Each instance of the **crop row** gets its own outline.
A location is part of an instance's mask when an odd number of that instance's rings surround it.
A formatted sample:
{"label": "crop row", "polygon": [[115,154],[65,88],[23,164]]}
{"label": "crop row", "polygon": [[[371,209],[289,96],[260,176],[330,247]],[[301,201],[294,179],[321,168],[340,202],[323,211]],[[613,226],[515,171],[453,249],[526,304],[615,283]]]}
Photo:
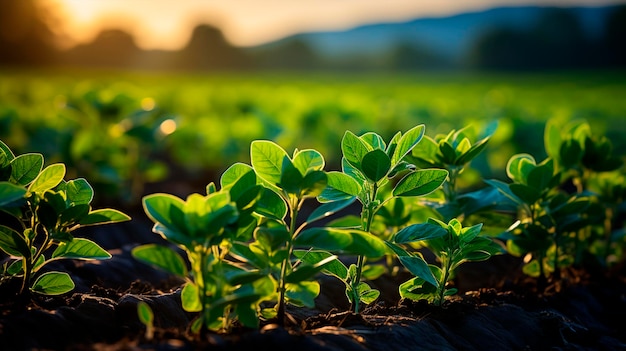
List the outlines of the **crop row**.
{"label": "crop row", "polygon": [[[457,268],[465,262],[486,260],[494,255],[506,253],[524,258],[523,272],[537,279],[539,287],[568,273],[567,267],[606,267],[623,260],[625,199],[623,156],[614,156],[610,140],[593,134],[588,123],[580,122],[563,126],[551,120],[545,127],[544,145],[547,158],[539,161],[524,152],[510,157],[505,169],[509,182],[486,178],[484,187],[463,193],[457,183],[469,168],[469,163],[485,151],[496,127],[480,131],[469,127],[433,137],[426,136],[423,123],[386,139],[373,131],[358,135],[346,130],[341,141],[341,171],[327,171],[323,154],[314,149],[296,149],[290,154],[271,140],[254,140],[250,146],[250,164],[236,162],[223,172],[218,183],[208,183],[205,194],[192,193],[184,199],[164,192],[143,196],[143,210],[154,223],[153,231],[180,249],[151,243],[133,248],[133,257],[185,279],[180,296],[184,310],[199,313],[190,328],[196,332],[215,330],[226,332],[236,323],[257,328],[261,320],[284,321],[286,304],[312,307],[321,287],[315,277],[321,273],[333,276],[345,284],[345,293],[354,313],[361,313],[363,305],[374,303],[381,293],[367,284],[399,262],[414,277],[399,285],[401,298],[426,301],[438,305],[457,292],[452,283]],[[111,256],[91,240],[71,236],[78,227],[129,220],[127,215],[112,209],[92,210],[93,189],[85,179],[64,180],[66,168],[61,162],[44,167],[41,154],[14,155],[7,145],[0,143],[0,248],[11,257],[2,267],[2,283],[21,280],[19,293],[63,294],[73,289],[72,277],[62,272],[44,272],[46,263],[60,259],[106,259]],[[146,324],[151,325],[151,311],[142,303],[138,312]],[[318,205],[303,219],[302,207],[313,199]],[[357,263],[346,265],[341,258],[354,255]],[[428,250],[437,262],[426,262],[424,254]]]}
{"label": "crop row", "polygon": [[[97,76],[43,73],[3,73],[0,82],[0,138],[20,152],[41,152],[47,159],[66,164],[69,176],[85,176],[103,197],[135,202],[146,193],[145,184],[183,177],[204,182],[209,172],[219,175],[228,165],[248,157],[248,147],[253,140],[266,139],[275,141],[286,149],[312,148],[327,156],[326,163],[336,169],[341,165],[341,157],[335,151],[344,130],[353,130],[357,135],[375,129],[385,140],[419,122],[429,126],[427,131],[430,136],[470,123],[484,129],[492,121],[499,121],[498,133],[491,138],[491,148],[480,155],[473,165],[482,175],[502,179],[507,176],[503,171],[509,156],[523,151],[541,159],[546,155],[541,147],[541,128],[547,117],[557,117],[561,122],[586,117],[595,130],[605,134],[620,148],[625,146],[621,137],[626,131],[620,122],[625,107],[622,75],[588,76],[560,75],[541,77],[462,77],[430,76],[360,77],[349,76],[301,78],[257,75],[189,77],[179,75],[147,76],[113,74]],[[472,181],[464,187],[481,185]]]}

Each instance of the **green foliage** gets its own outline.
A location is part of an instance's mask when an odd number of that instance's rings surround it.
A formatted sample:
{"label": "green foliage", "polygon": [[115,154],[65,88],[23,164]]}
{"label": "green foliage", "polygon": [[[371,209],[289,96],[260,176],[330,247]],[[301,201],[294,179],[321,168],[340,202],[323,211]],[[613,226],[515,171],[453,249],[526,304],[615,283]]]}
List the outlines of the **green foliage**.
{"label": "green foliage", "polygon": [[191,194],[184,200],[169,194],[152,194],[144,197],[143,201],[144,209],[149,218],[155,223],[153,231],[183,250],[190,265],[188,270],[185,260],[179,253],[168,247],[152,244],[144,245],[134,248],[132,253],[135,258],[183,278],[186,282],[183,288],[181,296],[183,308],[189,312],[199,312],[199,317],[192,323],[191,328],[195,333],[206,329],[228,331],[236,320],[248,327],[258,327],[261,302],[269,298],[275,289],[274,283],[265,275],[238,265],[226,258],[236,239],[249,240],[258,220],[252,212],[264,196],[264,188],[258,185],[252,168],[236,163],[224,173],[221,179],[221,188],[218,192],[213,184],[209,184],[206,195]]}
{"label": "green foliage", "polygon": [[[427,223],[408,226],[394,235],[393,239],[388,244],[398,256],[401,262],[415,277],[402,284],[399,289],[401,297],[415,300],[426,299],[439,305],[444,301],[444,297],[452,295],[457,292],[455,288],[446,288],[447,284],[454,275],[455,270],[464,262],[488,260],[492,255],[501,253],[501,247],[493,239],[480,235],[482,224],[475,225],[470,227],[463,227],[458,220],[453,219],[447,224],[435,219],[430,219]],[[426,246],[439,260],[441,266],[426,265],[419,253],[412,253],[407,251],[399,245],[413,244],[423,242]]]}
{"label": "green foliage", "polygon": [[0,230],[0,249],[11,256],[11,262],[4,265],[2,273],[2,280],[17,278],[22,280],[20,294],[27,290],[46,295],[57,295],[66,293],[74,289],[74,283],[68,273],[58,272],[41,272],[45,265],[53,261],[63,259],[100,260],[111,258],[110,254],[91,240],[83,238],[75,238],[71,233],[77,229],[86,226],[127,221],[130,217],[114,209],[91,210],[91,203],[94,193],[89,183],[83,178],[65,181],[66,167],[61,163],[53,164],[44,168],[44,159],[42,155],[33,153],[15,156],[8,146],[0,140],[0,216],[3,220]]}
{"label": "green foliage", "polygon": [[[322,202],[356,199],[362,204],[360,229],[368,233],[372,232],[372,224],[376,214],[388,202],[398,198],[423,196],[429,194],[442,185],[448,175],[447,170],[435,169],[427,169],[415,170],[415,166],[408,163],[405,159],[424,137],[424,125],[418,125],[405,133],[397,132],[387,144],[379,134],[371,132],[358,136],[348,130],[344,135],[341,145],[343,155],[342,164],[342,172],[328,172],[328,186],[317,198]],[[373,297],[378,296],[379,292],[370,288],[362,281],[362,273],[365,266],[365,251],[361,251],[356,265],[347,270],[352,273],[345,277],[339,277],[346,285],[346,293],[355,313],[359,312],[360,303],[372,303]],[[395,178],[401,178],[395,185],[389,181]]]}
{"label": "green foliage", "polygon": [[140,322],[146,326],[145,338],[148,340],[152,340],[154,336],[154,314],[151,308],[147,303],[143,301],[139,301],[137,305],[137,314]]}

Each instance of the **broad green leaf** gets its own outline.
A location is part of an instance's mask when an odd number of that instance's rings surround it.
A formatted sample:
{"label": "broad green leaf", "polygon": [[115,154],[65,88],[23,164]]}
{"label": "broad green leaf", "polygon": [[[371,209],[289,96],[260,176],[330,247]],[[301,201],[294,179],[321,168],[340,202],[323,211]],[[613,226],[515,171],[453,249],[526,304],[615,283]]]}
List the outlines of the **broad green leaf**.
{"label": "broad green leaf", "polygon": [[59,218],[59,223],[63,226],[67,228],[74,225],[79,223],[80,219],[81,219],[87,216],[90,210],[90,206],[87,204],[79,204],[67,208],[60,213]]}
{"label": "broad green leaf", "polygon": [[291,235],[284,226],[270,228],[266,227],[260,227],[256,229],[254,233],[254,237],[263,247],[268,249],[268,251],[274,251],[283,246],[291,239]]}
{"label": "broad green leaf", "polygon": [[413,149],[421,140],[424,135],[425,126],[421,124],[414,127],[402,135],[399,141],[391,158],[391,164],[394,166],[400,162],[406,155],[410,153]]}
{"label": "broad green leaf", "polygon": [[10,255],[18,257],[29,257],[31,253],[28,245],[22,236],[17,232],[11,228],[7,227],[3,225],[0,225],[0,249]]}
{"label": "broad green leaf", "polygon": [[92,200],[94,193],[92,188],[90,184],[83,178],[67,181],[65,186],[66,196],[66,202],[69,204],[89,204]]}
{"label": "broad green leaf", "polygon": [[372,150],[372,147],[365,142],[350,131],[346,131],[342,139],[341,146],[343,157],[352,165],[358,169],[362,168],[361,167],[361,162],[363,158],[368,152]]}
{"label": "broad green leaf", "polygon": [[325,163],[323,156],[317,151],[312,149],[307,149],[296,152],[293,159],[293,165],[299,170],[302,175],[306,175],[312,171],[320,171],[324,169]]}
{"label": "broad green leaf", "polygon": [[524,204],[524,201],[514,194],[509,187],[509,184],[493,179],[495,180],[484,180],[485,183],[495,188],[501,193],[508,198],[517,204],[521,205]]}
{"label": "broad green leaf", "polygon": [[359,284],[357,289],[359,293],[360,301],[366,304],[370,304],[374,302],[380,295],[380,291],[375,289],[373,289],[367,284],[363,282],[359,283]]}
{"label": "broad green leaf", "polygon": [[362,140],[367,144],[373,149],[378,149],[383,150],[387,149],[383,138],[378,134],[374,132],[368,132],[358,137]]}
{"label": "broad green leaf", "polygon": [[327,182],[328,182],[326,173],[322,171],[310,171],[304,178],[302,182],[302,197],[315,197],[321,194],[327,186]]}
{"label": "broad green leaf", "polygon": [[[221,176],[220,181],[220,185],[222,189],[227,189],[231,187],[241,178],[245,175],[249,173],[254,171],[250,166],[243,163],[235,163],[228,168]],[[256,175],[255,177],[255,184],[251,184],[251,186],[256,185]]]}
{"label": "broad green leaf", "polygon": [[373,264],[375,265],[365,265],[362,272],[362,278],[365,280],[373,281],[373,280],[377,279],[387,272],[387,270],[384,265],[377,264]]}
{"label": "broad green leaf", "polygon": [[402,136],[402,132],[397,132],[392,138],[385,150],[385,151],[391,159],[395,151]]}
{"label": "broad green leaf", "polygon": [[[82,218],[79,223],[82,226],[97,225],[115,223],[128,221],[132,218],[120,211],[113,209],[99,209],[89,212],[88,215]],[[151,205],[154,205],[154,202],[151,202]]]}
{"label": "broad green leaf", "polygon": [[311,308],[315,306],[315,298],[319,295],[320,291],[320,286],[318,282],[314,281],[303,281],[296,284],[286,284],[286,297],[289,302],[297,306],[305,306]]}
{"label": "broad green leaf", "polygon": [[45,295],[60,295],[69,292],[73,290],[75,286],[70,276],[67,273],[54,271],[45,273],[38,277],[31,287],[30,289],[34,292]]}
{"label": "broad green leaf", "polygon": [[287,156],[283,160],[279,183],[277,184],[281,189],[290,194],[295,194],[293,195],[299,196],[301,191],[304,188],[303,181],[304,178],[302,173],[294,166],[291,160]]}
{"label": "broad green leaf", "polygon": [[25,154],[15,157],[11,162],[12,171],[11,174],[11,180],[20,185],[27,185],[37,177],[41,171],[43,166],[44,160],[42,154],[30,153],[29,154]]}
{"label": "broad green leaf", "polygon": [[422,139],[415,148],[414,147],[411,153],[412,157],[424,163],[424,167],[433,167],[439,164],[438,156],[439,150],[438,144],[435,140],[428,136],[424,135]]}
{"label": "broad green leaf", "polygon": [[546,152],[548,156],[554,159],[558,159],[560,151],[561,145],[561,134],[559,129],[557,119],[550,119],[546,124],[544,135],[544,145]]}
{"label": "broad green leaf", "polygon": [[0,150],[2,150],[6,156],[7,157],[7,161],[12,161],[15,157],[15,156],[12,151],[5,143],[0,140]]}
{"label": "broad green leaf", "polygon": [[363,156],[361,164],[361,169],[364,175],[373,182],[377,182],[386,176],[389,171],[391,167],[391,161],[387,154],[383,150],[379,149],[374,150],[369,152]]}
{"label": "broad green leaf", "polygon": [[472,160],[485,149],[489,140],[488,137],[479,141],[473,145],[457,159],[457,165],[464,165]]}
{"label": "broad green leaf", "polygon": [[190,282],[185,285],[182,290],[181,294],[181,298],[183,309],[188,312],[200,312],[202,309],[202,301],[200,297],[200,292],[198,286]]}
{"label": "broad green leaf", "polygon": [[[301,260],[310,264],[315,264],[326,259],[330,257],[337,257],[326,251],[314,250],[294,250],[294,256]],[[322,270],[322,273],[335,276],[343,281],[346,281],[348,273],[347,267],[339,260],[335,259],[325,264]]]}
{"label": "broad green leaf", "polygon": [[143,325],[149,326],[153,324],[154,319],[154,315],[152,310],[148,304],[144,301],[139,301],[137,305],[137,312],[138,318]]}
{"label": "broad green leaf", "polygon": [[296,237],[295,244],[301,247],[311,247],[333,251],[341,251],[347,253],[372,257],[381,257],[387,252],[387,248],[383,240],[371,234],[362,231],[356,230],[333,228],[310,228],[303,231]]}
{"label": "broad green leaf", "polygon": [[554,167],[553,162],[550,158],[549,161],[541,164],[535,168],[531,169],[527,176],[527,185],[541,191],[549,189],[554,175]]}
{"label": "broad green leaf", "polygon": [[442,141],[440,142],[439,143],[439,150],[441,154],[444,157],[440,160],[445,164],[449,164],[454,165],[457,163],[457,157],[456,152],[454,148],[451,144],[446,141]]}
{"label": "broad green leaf", "polygon": [[352,177],[344,173],[338,172],[327,172],[327,186],[318,198],[322,202],[326,202],[349,199],[358,196],[362,189],[360,184]]}
{"label": "broad green leaf", "polygon": [[437,291],[437,287],[431,284],[425,282],[425,280],[420,278],[413,278],[403,283],[399,286],[399,290],[401,298],[416,301],[422,300],[423,299],[431,301],[433,300]]}
{"label": "broad green leaf", "polygon": [[307,223],[311,223],[318,220],[328,217],[352,204],[356,198],[352,197],[347,199],[322,204],[322,205],[317,207],[309,216],[306,221]]}
{"label": "broad green leaf", "polygon": [[400,180],[400,181],[395,187],[391,193],[395,196],[422,196],[431,193],[444,183],[449,173],[445,170],[439,169],[425,169],[416,171],[408,174]]}
{"label": "broad green leaf", "polygon": [[11,183],[4,181],[0,183],[0,207],[5,206],[21,199],[23,199],[27,192],[25,188]]}
{"label": "broad green leaf", "polygon": [[289,158],[285,150],[273,142],[265,140],[254,140],[251,145],[251,160],[252,166],[259,176],[273,186],[281,182],[281,178],[283,166],[283,161],[285,158]]}
{"label": "broad green leaf", "polygon": [[312,277],[316,274],[324,269],[325,265],[329,264],[338,258],[336,256],[329,256],[313,264],[303,263],[297,267],[290,273],[286,276],[285,281],[287,283],[296,283],[307,280]]}
{"label": "broad green leaf", "polygon": [[405,268],[415,276],[420,278],[424,280],[433,286],[438,287],[439,285],[428,264],[424,259],[418,256],[398,256],[399,260]]}
{"label": "broad green leaf", "polygon": [[131,253],[134,258],[151,265],[155,266],[168,272],[183,278],[187,277],[188,273],[187,267],[182,257],[176,252],[170,248],[165,246],[154,244],[147,244],[133,248]]}
{"label": "broad green leaf", "polygon": [[393,242],[402,244],[403,243],[408,243],[427,240],[443,236],[447,234],[447,229],[441,227],[441,226],[429,223],[418,223],[420,224],[415,224],[405,227],[394,235]]}
{"label": "broad green leaf", "polygon": [[92,241],[84,238],[75,238],[68,243],[60,243],[51,256],[54,259],[64,258],[73,259],[98,260],[108,259],[112,257],[108,252]]}
{"label": "broad green leaf", "polygon": [[185,202],[181,199],[173,195],[161,193],[146,195],[143,199],[143,207],[145,212],[152,221],[156,223],[160,223],[165,226],[185,232],[184,217],[184,210]]}
{"label": "broad green leaf", "polygon": [[480,223],[470,227],[464,228],[461,231],[460,240],[463,242],[468,243],[475,239],[479,234],[482,229],[484,223]]}
{"label": "broad green leaf", "polygon": [[279,220],[283,220],[287,213],[288,209],[284,199],[279,195],[272,190],[268,189],[262,193],[260,198],[257,203],[255,208],[255,212],[262,216]]}
{"label": "broad green leaf", "polygon": [[536,188],[521,184],[513,183],[514,184],[509,184],[509,188],[513,194],[527,204],[533,204],[538,201],[541,197],[541,192],[538,190]]}
{"label": "broad green leaf", "polygon": [[528,154],[516,154],[510,158],[508,162],[506,167],[507,175],[515,182],[525,184],[527,179],[528,174],[536,165],[535,158]]}
{"label": "broad green leaf", "polygon": [[62,181],[64,177],[66,172],[66,168],[64,164],[58,163],[49,166],[42,170],[29,186],[28,191],[32,193],[36,193],[41,194],[48,190],[52,189],[58,185]]}

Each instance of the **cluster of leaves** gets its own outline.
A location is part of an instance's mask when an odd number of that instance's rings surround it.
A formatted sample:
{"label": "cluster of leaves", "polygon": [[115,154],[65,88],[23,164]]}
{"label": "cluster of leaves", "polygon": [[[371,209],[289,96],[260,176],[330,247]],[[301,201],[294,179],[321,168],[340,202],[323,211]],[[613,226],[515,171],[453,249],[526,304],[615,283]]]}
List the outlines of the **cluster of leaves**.
{"label": "cluster of leaves", "polygon": [[81,178],[65,181],[66,167],[61,162],[44,167],[43,155],[34,153],[23,154],[16,157],[7,145],[0,141],[0,220],[0,249],[10,256],[10,260],[6,261],[2,267],[2,282],[17,278],[22,280],[19,294],[29,291],[49,295],[57,295],[71,291],[74,287],[73,281],[67,273],[55,271],[42,272],[45,265],[53,261],[63,259],[100,260],[111,258],[110,254],[91,240],[84,238],[76,238],[71,233],[77,229],[87,226],[126,221],[131,218],[117,210],[109,209],[92,210],[91,203],[94,193],[92,188],[86,180]]}
{"label": "cluster of leaves", "polygon": [[[612,154],[611,143],[604,137],[597,138],[592,135],[589,125],[585,122],[575,122],[560,129],[555,121],[551,121],[546,125],[545,146],[548,157],[539,164],[530,154],[519,154],[512,156],[507,165],[507,174],[512,182],[506,183],[496,180],[485,181],[517,205],[519,221],[500,237],[506,241],[509,253],[525,257],[524,273],[538,277],[543,284],[548,276],[553,275],[555,279],[560,279],[562,268],[583,263],[583,258],[591,256],[605,265],[614,242],[624,238],[623,223],[615,223],[621,217],[615,215],[624,211],[624,198],[623,175],[618,172],[623,162]],[[614,225],[621,229],[614,232]]]}

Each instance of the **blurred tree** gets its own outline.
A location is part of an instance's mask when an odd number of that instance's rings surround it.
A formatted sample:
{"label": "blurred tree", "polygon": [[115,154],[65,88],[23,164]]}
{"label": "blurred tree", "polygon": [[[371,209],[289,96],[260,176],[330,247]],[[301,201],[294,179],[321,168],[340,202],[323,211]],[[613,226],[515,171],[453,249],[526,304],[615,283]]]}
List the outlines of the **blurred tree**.
{"label": "blurred tree", "polygon": [[177,68],[189,70],[226,69],[233,69],[245,67],[248,62],[247,58],[243,52],[229,43],[224,37],[220,30],[212,26],[204,24],[196,27],[187,46],[178,53],[178,58],[175,64]]}
{"label": "blurred tree", "polygon": [[87,44],[79,45],[63,53],[63,62],[67,64],[86,66],[115,67],[128,67],[133,66],[138,56],[141,52],[135,43],[134,38],[129,34],[121,30],[113,29],[102,31],[93,41]]}
{"label": "blurred tree", "polygon": [[298,38],[290,38],[260,49],[253,49],[250,52],[254,59],[256,67],[276,69],[276,68],[285,69],[316,69],[324,65],[317,53],[307,42]]}
{"label": "blurred tree", "polygon": [[451,65],[446,59],[427,47],[416,46],[414,43],[399,43],[391,50],[387,64],[391,69],[404,70],[429,69],[438,69],[447,68]]}
{"label": "blurred tree", "polygon": [[0,2],[0,65],[21,66],[26,66],[50,64],[56,62],[56,50],[54,46],[54,35],[46,22],[46,14],[42,8],[37,5],[35,1],[31,0],[10,0]]}

